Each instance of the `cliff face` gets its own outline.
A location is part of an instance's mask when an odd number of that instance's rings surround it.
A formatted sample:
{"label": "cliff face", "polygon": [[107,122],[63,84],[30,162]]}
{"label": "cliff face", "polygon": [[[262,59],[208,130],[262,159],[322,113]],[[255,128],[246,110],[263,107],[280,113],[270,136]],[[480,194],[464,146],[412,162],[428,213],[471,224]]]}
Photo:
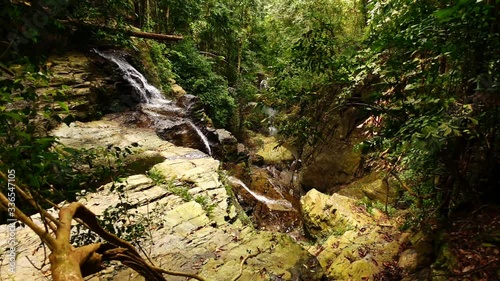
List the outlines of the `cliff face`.
{"label": "cliff face", "polygon": [[95,119],[102,115],[103,111],[109,111],[111,99],[117,92],[115,86],[117,82],[112,76],[108,67],[93,54],[73,51],[60,55],[53,55],[48,58],[46,65],[50,78],[48,85],[37,89],[38,94],[53,95],[61,95],[61,98],[67,102],[70,112],[74,115],[77,120],[90,120]]}
{"label": "cliff face", "polygon": [[340,186],[347,184],[355,179],[358,175],[358,171],[362,166],[362,161],[361,154],[353,149],[363,140],[362,132],[356,128],[357,112],[353,107],[339,116],[331,116],[330,120],[326,121],[321,133],[324,137],[319,142],[313,146],[308,146],[304,149],[305,155],[310,155],[304,161],[301,173],[301,184],[306,191],[314,188],[320,191],[325,192],[337,191]]}

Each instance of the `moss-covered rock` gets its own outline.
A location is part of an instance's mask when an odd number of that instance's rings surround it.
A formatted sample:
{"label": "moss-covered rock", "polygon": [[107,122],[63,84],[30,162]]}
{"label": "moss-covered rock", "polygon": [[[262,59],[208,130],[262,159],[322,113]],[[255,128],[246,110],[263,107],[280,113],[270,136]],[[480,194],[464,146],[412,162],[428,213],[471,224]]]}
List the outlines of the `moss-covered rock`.
{"label": "moss-covered rock", "polygon": [[[211,280],[231,280],[242,269],[242,274],[239,280],[321,280],[323,272],[316,259],[308,254],[296,243],[288,235],[265,232],[262,232],[257,235],[252,235],[249,232],[238,245],[228,250],[223,257],[211,259],[203,266],[202,275]],[[242,266],[241,262],[246,256],[250,256]]]}
{"label": "moss-covered rock", "polygon": [[333,233],[344,234],[347,230],[356,229],[368,224],[372,223],[373,219],[366,212],[352,208],[356,201],[350,198],[336,194],[329,196],[313,189],[301,198],[301,207],[306,228],[310,234],[317,238],[321,238]]}
{"label": "moss-covered rock", "polygon": [[315,245],[310,248],[309,252],[315,255],[328,276],[333,280],[372,280],[374,275],[383,270],[386,263],[393,262],[399,252],[400,246],[405,240],[399,239],[401,235],[396,225],[383,216],[375,217],[371,216],[353,199],[336,194],[329,196],[321,193],[314,189],[302,197],[301,203],[304,222],[309,233],[318,239]]}
{"label": "moss-covered rock", "polygon": [[376,201],[384,203],[387,201],[390,205],[396,201],[399,191],[399,184],[395,182],[390,179],[384,180],[385,174],[378,172],[372,172],[360,179],[355,180],[343,187],[338,191],[338,194],[344,195],[352,198],[359,199],[367,198],[372,201]]}

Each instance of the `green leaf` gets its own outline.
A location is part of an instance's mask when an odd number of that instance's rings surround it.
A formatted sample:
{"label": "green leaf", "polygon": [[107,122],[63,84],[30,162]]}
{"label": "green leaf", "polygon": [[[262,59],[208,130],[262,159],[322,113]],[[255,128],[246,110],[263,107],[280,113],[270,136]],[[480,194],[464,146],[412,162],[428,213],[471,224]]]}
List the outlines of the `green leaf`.
{"label": "green leaf", "polygon": [[405,90],[412,90],[418,87],[416,84],[407,84],[404,89]]}
{"label": "green leaf", "polygon": [[458,11],[458,7],[456,6],[454,6],[454,7],[442,9],[437,11],[433,14],[437,19],[444,20],[450,19],[452,15],[453,15]]}
{"label": "green leaf", "polygon": [[57,101],[57,103],[65,112],[69,112],[69,108],[67,104],[67,103],[59,101]]}
{"label": "green leaf", "polygon": [[24,118],[23,119],[24,115],[23,117],[20,113],[8,112],[4,112],[0,115],[3,115],[14,119],[18,121],[23,122]]}
{"label": "green leaf", "polygon": [[471,117],[468,117],[468,118],[472,123],[474,125],[478,125],[479,121],[478,123],[478,120]]}

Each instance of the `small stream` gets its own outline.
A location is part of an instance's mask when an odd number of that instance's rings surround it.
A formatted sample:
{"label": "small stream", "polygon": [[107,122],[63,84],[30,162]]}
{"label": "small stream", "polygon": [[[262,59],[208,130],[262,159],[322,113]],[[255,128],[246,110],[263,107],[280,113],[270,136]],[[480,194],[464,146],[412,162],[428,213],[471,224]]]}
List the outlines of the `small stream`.
{"label": "small stream", "polygon": [[229,177],[229,180],[231,184],[240,186],[246,190],[249,193],[258,201],[264,204],[272,211],[290,211],[294,210],[294,209],[291,203],[287,200],[283,198],[284,199],[272,199],[263,195],[257,193],[248,188],[246,184],[241,181],[241,180],[234,177]]}

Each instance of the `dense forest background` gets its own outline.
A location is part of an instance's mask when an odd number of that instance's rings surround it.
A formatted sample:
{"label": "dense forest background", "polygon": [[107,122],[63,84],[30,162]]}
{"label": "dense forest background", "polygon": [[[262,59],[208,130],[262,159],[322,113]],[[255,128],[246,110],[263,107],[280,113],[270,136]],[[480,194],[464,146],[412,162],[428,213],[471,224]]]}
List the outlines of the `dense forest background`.
{"label": "dense forest background", "polygon": [[[56,0],[34,1],[8,0],[0,3],[0,68],[6,79],[0,80],[0,170],[6,171],[12,164],[24,171],[19,180],[43,196],[54,196],[45,186],[70,185],[64,191],[78,189],[82,182],[97,181],[95,174],[90,179],[73,171],[69,165],[81,152],[71,151],[63,156],[49,149],[56,140],[43,134],[50,125],[35,119],[37,115],[56,122],[70,122],[74,119],[48,107],[41,113],[34,104],[41,102],[34,89],[47,81],[47,59],[50,54],[74,50],[89,52],[93,48],[125,49],[134,54],[147,49],[156,68],[148,75],[158,86],[168,92],[173,79],[188,92],[199,97],[214,126],[228,129],[244,143],[249,131],[259,131],[266,124],[248,114],[249,104],[257,102],[279,112],[275,119],[280,143],[294,149],[296,158],[311,162],[309,151],[332,137],[348,138],[355,128],[362,130],[363,140],[355,147],[364,155],[363,171],[380,170],[398,181],[404,190],[400,205],[417,210],[414,224],[431,221],[437,225],[446,224],[453,211],[461,208],[472,211],[480,205],[500,203],[497,190],[500,184],[500,0],[422,0],[271,0],[192,1],[188,0],[96,0],[70,1]],[[63,90],[45,98],[64,112],[66,102]],[[338,119],[354,116],[344,135],[337,135]],[[132,42],[142,35],[137,32],[173,37]],[[12,109],[10,103],[34,103],[22,109]]]}

